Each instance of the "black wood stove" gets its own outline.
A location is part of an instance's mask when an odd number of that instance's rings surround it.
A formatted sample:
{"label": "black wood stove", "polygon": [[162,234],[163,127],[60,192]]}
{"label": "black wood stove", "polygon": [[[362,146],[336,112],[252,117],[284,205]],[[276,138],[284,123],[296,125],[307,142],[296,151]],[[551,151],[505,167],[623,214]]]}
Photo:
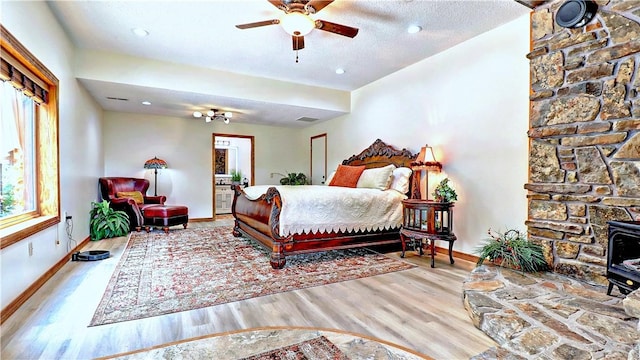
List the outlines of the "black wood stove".
{"label": "black wood stove", "polygon": [[634,290],[640,288],[640,221],[608,221],[608,228],[607,278],[609,282],[607,294],[610,295],[614,285],[618,286],[621,293],[625,295]]}

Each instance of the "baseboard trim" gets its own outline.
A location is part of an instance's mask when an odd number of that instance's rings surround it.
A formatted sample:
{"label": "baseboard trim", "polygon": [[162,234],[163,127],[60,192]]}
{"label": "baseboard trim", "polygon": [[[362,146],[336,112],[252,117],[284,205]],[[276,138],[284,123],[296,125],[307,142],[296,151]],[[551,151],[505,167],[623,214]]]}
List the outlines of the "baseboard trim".
{"label": "baseboard trim", "polygon": [[[469,261],[476,263],[479,259],[477,256],[460,252],[453,250],[453,256],[454,258],[458,258]],[[436,246],[436,252],[438,253],[449,254],[448,248],[444,248]]]}
{"label": "baseboard trim", "polygon": [[78,251],[90,241],[90,237],[87,237],[75,247],[72,251],[67,254],[55,264],[7,306],[0,311],[0,325],[2,324],[26,302],[39,289],[56,273],[68,262],[70,261],[72,253]]}
{"label": "baseboard trim", "polygon": [[190,218],[189,221],[190,222],[196,223],[199,222],[210,222],[215,220],[212,218]]}

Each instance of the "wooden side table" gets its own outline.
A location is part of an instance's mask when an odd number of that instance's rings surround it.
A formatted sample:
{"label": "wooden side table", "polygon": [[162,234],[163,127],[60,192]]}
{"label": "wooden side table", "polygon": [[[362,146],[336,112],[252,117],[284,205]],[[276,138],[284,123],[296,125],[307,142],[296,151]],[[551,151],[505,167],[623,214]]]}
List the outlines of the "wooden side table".
{"label": "wooden side table", "polygon": [[449,202],[440,202],[417,199],[407,199],[403,201],[403,225],[400,232],[402,249],[402,258],[405,254],[407,241],[411,241],[415,245],[415,241],[419,242],[420,255],[423,255],[423,248],[422,239],[428,239],[431,256],[431,268],[435,267],[434,261],[435,255],[435,240],[447,241],[449,244],[449,253],[450,263],[454,265],[454,260],[452,254],[453,243],[457,239],[453,232],[453,215],[452,213],[454,204]]}

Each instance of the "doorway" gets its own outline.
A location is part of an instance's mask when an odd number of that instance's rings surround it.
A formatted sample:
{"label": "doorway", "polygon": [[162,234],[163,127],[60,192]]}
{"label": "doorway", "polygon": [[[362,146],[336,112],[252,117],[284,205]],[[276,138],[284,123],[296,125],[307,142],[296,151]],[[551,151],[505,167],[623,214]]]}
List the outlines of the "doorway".
{"label": "doorway", "polygon": [[325,184],[327,173],[327,134],[325,133],[310,137],[310,177],[312,185],[320,185]]}
{"label": "doorway", "polygon": [[212,133],[212,140],[212,208],[213,220],[216,220],[216,215],[227,214],[231,214],[231,207],[234,193],[231,187],[233,174],[239,174],[240,182],[243,185],[255,185],[255,165],[254,136],[232,134]]}

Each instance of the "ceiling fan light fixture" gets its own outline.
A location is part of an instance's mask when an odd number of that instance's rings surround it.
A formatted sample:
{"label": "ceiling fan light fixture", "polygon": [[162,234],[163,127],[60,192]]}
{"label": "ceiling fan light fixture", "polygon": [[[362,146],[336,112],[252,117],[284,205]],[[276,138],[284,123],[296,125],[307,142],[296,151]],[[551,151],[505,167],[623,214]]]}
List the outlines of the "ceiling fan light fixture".
{"label": "ceiling fan light fixture", "polygon": [[337,68],[335,71],[335,73],[341,75],[345,73],[345,70],[342,68]]}
{"label": "ceiling fan light fixture", "polygon": [[[231,118],[233,117],[233,113],[231,112],[225,112],[224,115],[225,118]],[[228,123],[228,120],[225,122]]]}
{"label": "ceiling fan light fixture", "polygon": [[202,117],[203,114],[202,113],[198,111],[194,111],[193,114],[193,115],[195,118],[199,118]]}
{"label": "ceiling fan light fixture", "polygon": [[230,120],[229,117],[225,117],[223,121],[225,124],[229,124]]}
{"label": "ceiling fan light fixture", "polygon": [[208,117],[213,117],[215,115],[215,111],[213,110],[208,110],[210,111],[206,111],[208,112],[206,113]]}
{"label": "ceiling fan light fixture", "polygon": [[315,21],[308,16],[300,12],[291,12],[283,15],[280,19],[280,23],[284,30],[288,33],[293,36],[304,36],[308,34],[312,30],[316,27]]}
{"label": "ceiling fan light fixture", "polygon": [[212,121],[211,117],[209,116],[208,115],[205,119],[205,122],[208,123]]}

